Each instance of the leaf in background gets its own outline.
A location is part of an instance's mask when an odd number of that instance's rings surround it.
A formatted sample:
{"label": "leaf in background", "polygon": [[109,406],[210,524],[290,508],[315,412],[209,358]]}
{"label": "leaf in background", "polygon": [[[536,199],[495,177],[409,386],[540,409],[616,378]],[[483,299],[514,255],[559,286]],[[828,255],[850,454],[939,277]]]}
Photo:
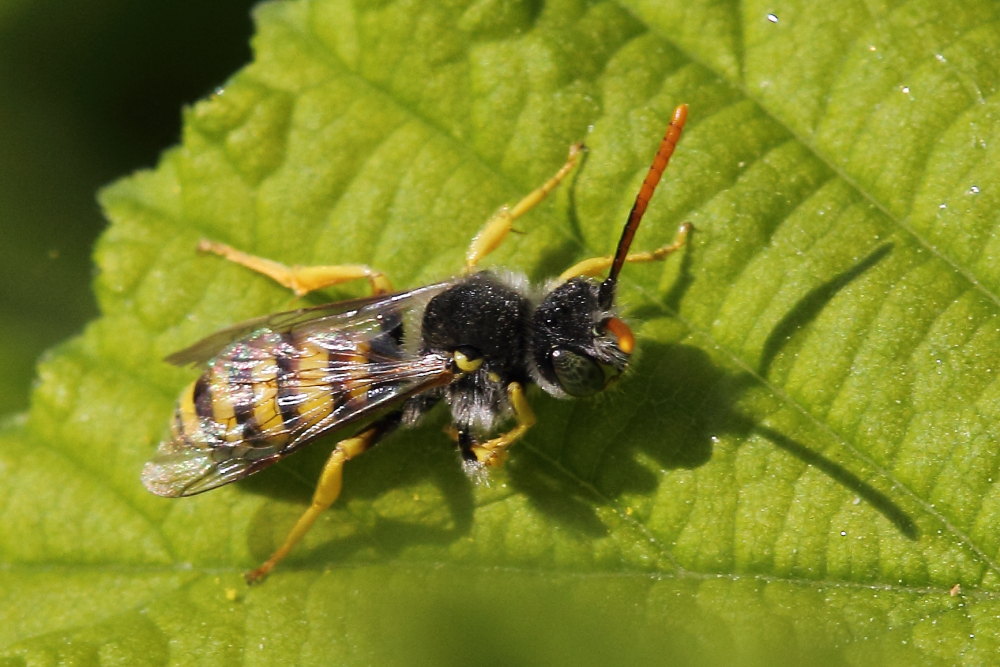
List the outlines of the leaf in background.
{"label": "leaf in background", "polygon": [[[361,3],[279,2],[260,8],[255,61],[214,97],[188,110],[183,145],[166,153],[159,167],[114,184],[102,197],[112,223],[98,250],[100,318],[46,363],[27,424],[7,427],[0,467],[10,479],[0,494],[3,517],[1,589],[8,598],[0,645],[27,659],[159,659],[336,661],[534,662],[719,661],[738,653],[749,663],[806,657],[856,662],[985,661],[997,651],[997,421],[998,279],[995,258],[998,11],[991,3],[846,3],[828,15],[808,4],[628,3]],[[468,239],[492,210],[531,189],[561,163],[568,144],[584,136],[592,151],[569,187],[534,212],[490,262],[548,277],[578,258],[610,250],[672,107],[691,104],[691,123],[637,240],[645,248],[668,242],[682,219],[698,228],[688,249],[663,266],[629,266],[621,296],[639,332],[642,355],[619,389],[594,402],[533,401],[541,420],[490,489],[470,487],[435,423],[396,436],[349,466],[345,495],[266,585],[245,591],[238,574],[267,555],[302,510],[327,448],[320,445],[246,482],[191,499],[168,501],[146,495],[136,475],[163,432],[174,396],[192,374],[157,360],[222,325],[292,304],[288,294],[261,277],[192,250],[203,235],[291,263],[367,262],[387,269],[398,286],[417,285],[455,271]]]}

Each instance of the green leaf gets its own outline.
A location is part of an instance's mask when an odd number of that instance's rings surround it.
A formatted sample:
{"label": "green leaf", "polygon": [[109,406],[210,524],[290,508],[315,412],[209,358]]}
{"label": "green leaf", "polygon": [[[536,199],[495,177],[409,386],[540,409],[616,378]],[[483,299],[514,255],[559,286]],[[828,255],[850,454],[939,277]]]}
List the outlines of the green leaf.
{"label": "green leaf", "polygon": [[[722,662],[737,655],[747,664],[802,659],[860,663],[986,663],[1000,650],[997,469],[1000,282],[997,237],[999,8],[987,2],[842,3],[831,13],[812,3],[586,2],[357,3],[295,0],[260,7],[254,61],[215,95],[187,110],[183,141],[154,169],[118,182],[101,195],[111,223],[99,246],[96,290],[103,315],[44,364],[29,416],[2,431],[1,640],[5,656],[31,661],[210,662],[466,663],[486,659],[501,663]],[[469,239],[493,210],[531,190],[560,165],[571,142],[584,138],[591,151],[571,183],[517,224],[520,232],[487,260],[544,279],[583,257],[609,252],[674,105],[690,103],[690,124],[637,239],[644,249],[670,242],[681,220],[697,227],[688,247],[662,265],[628,265],[620,295],[642,351],[620,387],[595,401],[563,402],[532,394],[540,421],[488,488],[465,480],[437,420],[395,436],[348,467],[345,494],[265,585],[245,590],[239,573],[267,557],[303,509],[330,443],[318,445],[247,481],[194,498],[167,501],[144,492],[137,474],[163,434],[175,395],[194,374],[158,360],[223,325],[295,304],[285,290],[243,268],[194,252],[199,237],[211,237],[290,264],[365,262],[386,269],[398,286],[416,286],[457,271]],[[341,299],[364,289],[348,285],[325,296]]]}

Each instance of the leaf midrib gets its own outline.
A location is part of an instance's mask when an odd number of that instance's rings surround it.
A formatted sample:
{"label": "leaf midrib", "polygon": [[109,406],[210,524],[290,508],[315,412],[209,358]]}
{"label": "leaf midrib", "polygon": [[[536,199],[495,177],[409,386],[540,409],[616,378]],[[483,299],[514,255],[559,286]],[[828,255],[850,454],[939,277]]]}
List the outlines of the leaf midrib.
{"label": "leaf midrib", "polygon": [[[483,574],[502,572],[533,575],[550,574],[575,580],[616,579],[648,580],[652,583],[670,580],[707,582],[725,580],[736,582],[754,581],[769,584],[782,584],[814,590],[823,588],[889,592],[899,594],[938,598],[948,593],[948,589],[940,586],[922,586],[867,582],[833,579],[812,579],[776,576],[759,572],[744,573],[728,572],[701,572],[685,569],[670,572],[633,568],[624,568],[620,570],[569,570],[556,567],[484,564],[415,557],[408,554],[405,559],[389,558],[375,562],[371,560],[336,563],[331,571],[335,574],[337,570],[363,570],[372,566],[386,566],[430,572],[439,572],[444,568]],[[46,574],[60,572],[75,574],[87,573],[93,574],[149,576],[153,574],[183,576],[187,578],[231,576],[242,581],[245,570],[233,566],[231,561],[212,565],[203,563],[193,567],[189,564],[124,564],[112,561],[101,563],[63,560],[8,564],[0,569],[0,573]],[[961,598],[966,608],[977,602],[1000,600],[1000,592],[980,589],[972,593],[962,593]],[[288,563],[282,565],[281,572],[291,575],[311,572],[312,568],[306,563]]]}

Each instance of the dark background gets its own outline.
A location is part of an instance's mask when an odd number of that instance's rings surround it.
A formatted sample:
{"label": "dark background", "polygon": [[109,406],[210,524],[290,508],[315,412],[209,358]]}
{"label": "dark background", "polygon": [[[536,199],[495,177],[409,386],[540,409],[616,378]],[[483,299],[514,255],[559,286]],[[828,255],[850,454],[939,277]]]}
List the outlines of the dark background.
{"label": "dark background", "polygon": [[0,0],[0,365],[0,416],[22,410],[28,405],[30,382],[39,355],[47,348],[81,330],[97,311],[91,288],[93,243],[105,225],[94,195],[100,187],[135,170],[154,166],[161,151],[179,141],[181,108],[208,94],[250,59],[251,0],[174,0],[170,2],[129,2],[125,0]]}

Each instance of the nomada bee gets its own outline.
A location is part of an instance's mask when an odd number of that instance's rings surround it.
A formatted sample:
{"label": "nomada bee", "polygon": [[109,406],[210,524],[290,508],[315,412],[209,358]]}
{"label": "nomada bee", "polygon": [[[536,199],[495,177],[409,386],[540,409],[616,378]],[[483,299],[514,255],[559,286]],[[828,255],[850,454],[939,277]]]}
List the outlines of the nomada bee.
{"label": "nomada bee", "polygon": [[[470,243],[463,274],[434,284],[395,293],[384,273],[363,265],[291,267],[244,253],[220,243],[203,241],[200,247],[272,278],[298,295],[347,281],[368,279],[373,296],[268,315],[227,328],[167,358],[174,364],[202,364],[204,373],[182,392],[173,416],[170,435],[143,469],[142,480],[151,493],[173,497],[197,494],[252,475],[323,436],[340,436],[322,471],[312,501],[278,549],[258,568],[245,574],[249,584],[261,580],[286,556],[341,492],[343,463],[363,453],[397,428],[414,426],[436,403],[443,402],[450,408],[454,437],[467,471],[475,477],[502,463],[509,448],[536,422],[524,388],[533,383],[555,397],[584,397],[600,392],[625,371],[636,344],[632,332],[615,311],[616,282],[624,263],[661,260],[682,246],[691,225],[682,225],[673,243],[651,252],[628,253],[644,212],[679,139],[688,112],[685,104],[676,110],[636,198],[613,256],[592,258],[572,266],[541,289],[532,288],[524,276],[476,270],[480,261],[500,244],[512,228],[513,222],[543,200],[572,170],[584,147],[573,145],[565,164],[546,182],[513,206],[498,210]],[[512,422],[513,426],[497,435],[500,426]]]}

